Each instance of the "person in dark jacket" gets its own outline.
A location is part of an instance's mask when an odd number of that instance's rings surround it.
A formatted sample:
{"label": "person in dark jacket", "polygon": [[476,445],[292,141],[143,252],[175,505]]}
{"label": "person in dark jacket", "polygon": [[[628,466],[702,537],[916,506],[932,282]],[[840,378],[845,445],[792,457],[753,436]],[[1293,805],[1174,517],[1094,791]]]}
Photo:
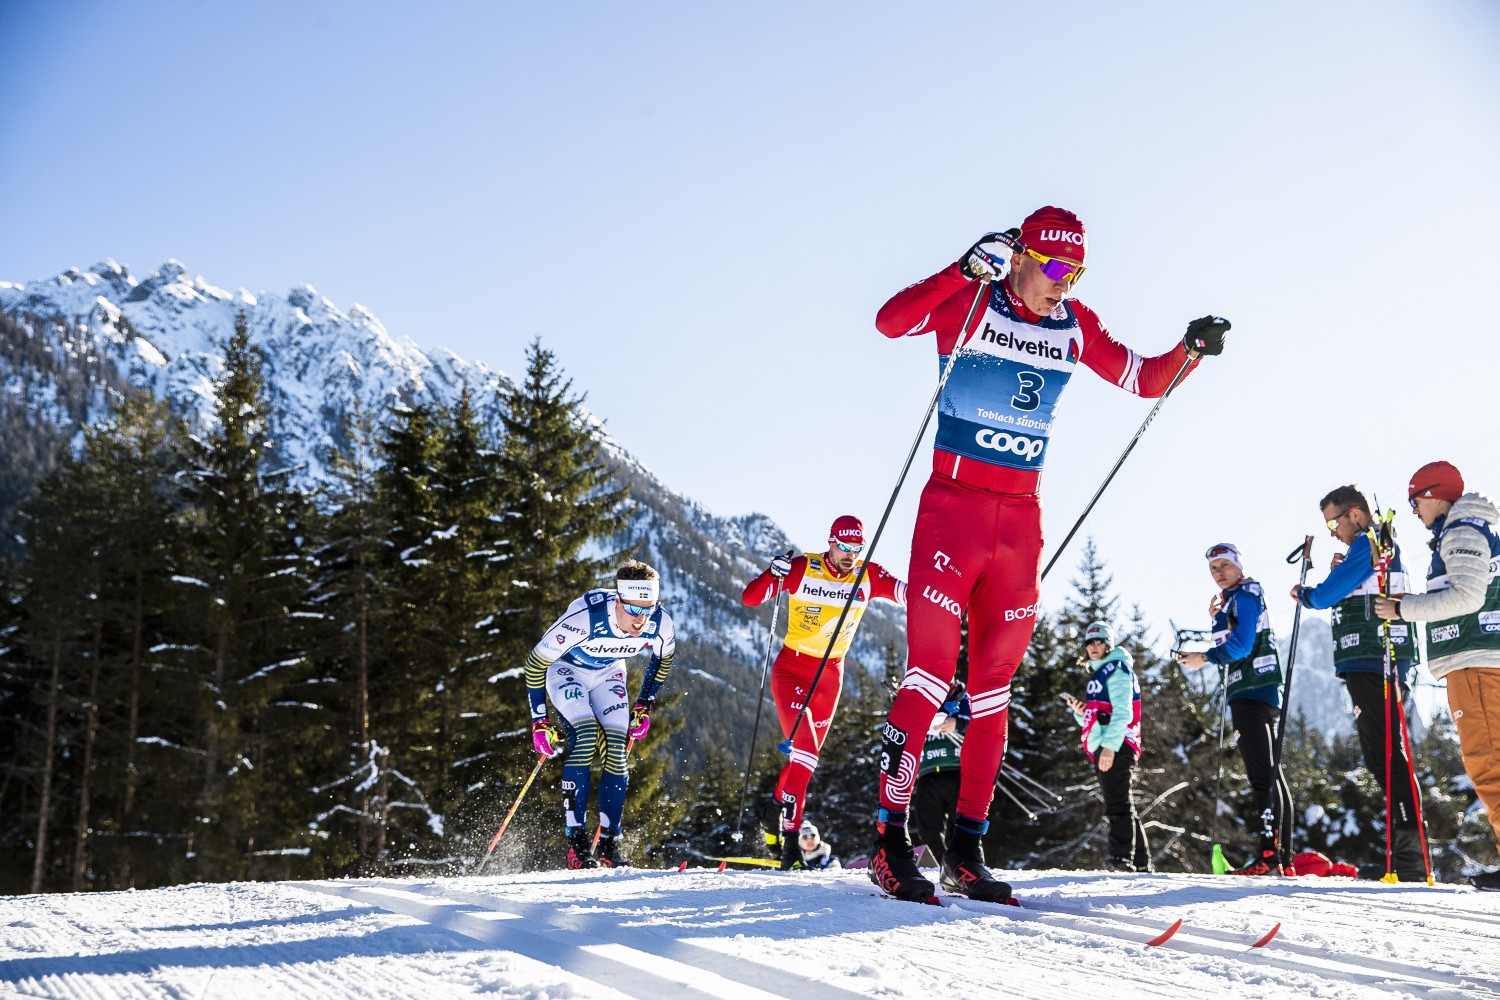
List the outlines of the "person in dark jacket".
{"label": "person in dark jacket", "polygon": [[1210,572],[1220,590],[1210,604],[1215,646],[1203,653],[1179,653],[1179,662],[1194,670],[1211,663],[1224,671],[1225,697],[1235,732],[1236,743],[1254,793],[1260,837],[1258,853],[1248,864],[1229,873],[1246,876],[1295,874],[1289,824],[1285,822],[1292,812],[1292,800],[1279,759],[1275,759],[1276,733],[1281,720],[1283,680],[1274,630],[1260,584],[1245,575],[1238,548],[1230,543],[1218,543],[1206,551]]}
{"label": "person in dark jacket", "polygon": [[[1345,485],[1330,491],[1320,502],[1321,512],[1331,534],[1348,547],[1347,553],[1335,555],[1328,576],[1317,586],[1294,586],[1290,594],[1306,608],[1330,610],[1335,672],[1344,682],[1354,709],[1356,728],[1368,772],[1389,796],[1390,808],[1391,869],[1400,881],[1426,882],[1427,878],[1409,760],[1402,739],[1398,705],[1405,704],[1416,667],[1415,632],[1404,622],[1393,623],[1389,629],[1395,676],[1401,698],[1386,687],[1382,621],[1374,609],[1380,593],[1374,515],[1365,494],[1355,485]],[[1393,540],[1387,571],[1390,594],[1408,593],[1412,589],[1399,544]],[[1386,863],[1360,865],[1360,878],[1380,879],[1386,874]]]}

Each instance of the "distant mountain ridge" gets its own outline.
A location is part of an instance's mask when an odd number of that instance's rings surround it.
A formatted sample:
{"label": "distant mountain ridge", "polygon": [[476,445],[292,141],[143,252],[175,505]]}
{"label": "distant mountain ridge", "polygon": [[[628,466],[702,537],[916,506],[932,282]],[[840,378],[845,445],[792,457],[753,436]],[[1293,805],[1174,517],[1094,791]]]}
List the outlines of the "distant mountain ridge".
{"label": "distant mountain ridge", "polygon": [[[505,374],[445,350],[423,351],[411,338],[394,335],[368,310],[357,304],[344,311],[307,284],[280,296],[216,287],[172,259],[142,279],[111,259],[84,270],[74,268],[48,279],[21,284],[0,280],[0,313],[36,342],[34,351],[0,354],[0,384],[29,419],[48,421],[64,436],[104,416],[111,404],[111,386],[144,388],[205,424],[213,418],[213,381],[220,373],[220,352],[242,311],[253,343],[264,355],[267,388],[274,411],[272,430],[281,464],[295,466],[302,481],[315,484],[325,476],[321,454],[341,440],[345,418],[358,406],[375,415],[394,403],[452,402],[467,384],[486,418],[495,422],[510,380]],[[635,459],[594,416],[604,455],[635,504],[627,531],[611,545],[632,546],[663,573],[667,604],[684,639],[683,671],[671,686],[693,687],[714,710],[690,723],[686,739],[711,739],[740,750],[747,742],[767,641],[768,609],[743,609],[739,588],[790,542],[784,530],[762,514],[720,517],[670,489]],[[877,666],[888,642],[903,648],[904,612],[878,605],[868,614],[850,658],[868,668]],[[70,407],[55,405],[62,394],[55,371],[62,364],[87,369],[89,384],[100,387]],[[27,357],[52,359],[49,367],[29,362]]]}

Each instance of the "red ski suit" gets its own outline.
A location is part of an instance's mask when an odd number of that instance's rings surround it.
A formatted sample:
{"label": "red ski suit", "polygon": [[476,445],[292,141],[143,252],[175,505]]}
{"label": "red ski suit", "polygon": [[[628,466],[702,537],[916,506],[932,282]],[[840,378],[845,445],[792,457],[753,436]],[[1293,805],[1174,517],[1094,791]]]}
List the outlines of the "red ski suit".
{"label": "red ski suit", "polygon": [[[858,571],[858,563],[846,574],[838,574],[820,553],[803,553],[792,560],[790,572],[779,581],[767,570],[747,585],[741,598],[745,606],[756,606],[783,593],[789,594],[788,621],[784,644],[773,665],[771,680],[772,694],[784,737],[788,735],[805,702],[808,710],[793,740],[791,753],[778,778],[775,793],[780,806],[783,836],[799,830],[805,805],[806,792],[840,696],[843,682],[842,661],[869,601],[882,599],[905,605],[906,585],[879,565],[871,562],[830,651],[830,639]],[[806,697],[825,652],[830,655],[809,701]]]}
{"label": "red ski suit", "polygon": [[940,402],[933,472],[920,497],[909,570],[908,665],[884,731],[879,801],[884,814],[906,812],[926,732],[953,679],[959,650],[961,618],[968,613],[970,721],[961,762],[958,813],[981,823],[987,816],[1006,742],[1011,679],[1030,642],[1037,611],[1042,534],[1039,483],[1056,403],[1078,363],[1138,396],[1160,397],[1188,357],[1180,344],[1159,357],[1143,358],[1112,338],[1091,308],[1067,299],[1047,317],[1030,312],[1003,281],[992,285],[968,332],[959,330],[979,289],[955,264],[895,295],[879,312],[875,325],[887,338],[934,334],[942,365],[957,346],[959,354]]}

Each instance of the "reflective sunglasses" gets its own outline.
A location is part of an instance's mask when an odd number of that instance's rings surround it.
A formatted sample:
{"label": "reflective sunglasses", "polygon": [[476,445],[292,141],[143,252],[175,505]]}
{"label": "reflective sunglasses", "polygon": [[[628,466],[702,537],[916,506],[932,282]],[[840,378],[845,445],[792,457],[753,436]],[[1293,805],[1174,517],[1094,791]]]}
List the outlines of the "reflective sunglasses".
{"label": "reflective sunglasses", "polygon": [[637,617],[649,614],[656,609],[656,604],[652,604],[647,606],[638,606],[626,603],[621,600],[620,605],[630,617]]}
{"label": "reflective sunglasses", "polygon": [[862,552],[864,545],[849,545],[840,541],[833,540],[836,547],[842,551],[848,553],[853,553],[857,554]]}
{"label": "reflective sunglasses", "polygon": [[1417,501],[1421,499],[1421,495],[1441,484],[1434,483],[1414,491],[1408,498],[1411,510],[1414,514],[1417,509]]}
{"label": "reflective sunglasses", "polygon": [[1205,553],[1205,559],[1213,559],[1219,557],[1232,557],[1236,555],[1236,551],[1232,546],[1220,544],[1208,549]]}
{"label": "reflective sunglasses", "polygon": [[1024,252],[1039,263],[1042,273],[1052,281],[1065,281],[1074,286],[1087,268],[1063,258],[1051,257],[1039,253],[1027,247]]}
{"label": "reflective sunglasses", "polygon": [[1343,509],[1335,518],[1330,519],[1326,522],[1329,532],[1337,533],[1338,523],[1355,507],[1351,506]]}

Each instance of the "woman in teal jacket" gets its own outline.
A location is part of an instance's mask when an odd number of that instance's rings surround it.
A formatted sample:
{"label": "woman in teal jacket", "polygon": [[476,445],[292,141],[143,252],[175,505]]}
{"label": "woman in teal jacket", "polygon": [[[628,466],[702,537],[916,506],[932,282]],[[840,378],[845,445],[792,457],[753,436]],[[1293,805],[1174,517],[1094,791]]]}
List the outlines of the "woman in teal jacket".
{"label": "woman in teal jacket", "polygon": [[1149,872],[1153,870],[1145,831],[1136,811],[1132,794],[1135,769],[1141,753],[1141,697],[1130,654],[1114,645],[1110,626],[1098,621],[1088,626],[1084,636],[1085,664],[1094,668],[1087,685],[1086,702],[1065,694],[1064,699],[1082,729],[1081,744],[1093,764],[1103,797],[1109,828],[1107,867],[1110,871]]}

